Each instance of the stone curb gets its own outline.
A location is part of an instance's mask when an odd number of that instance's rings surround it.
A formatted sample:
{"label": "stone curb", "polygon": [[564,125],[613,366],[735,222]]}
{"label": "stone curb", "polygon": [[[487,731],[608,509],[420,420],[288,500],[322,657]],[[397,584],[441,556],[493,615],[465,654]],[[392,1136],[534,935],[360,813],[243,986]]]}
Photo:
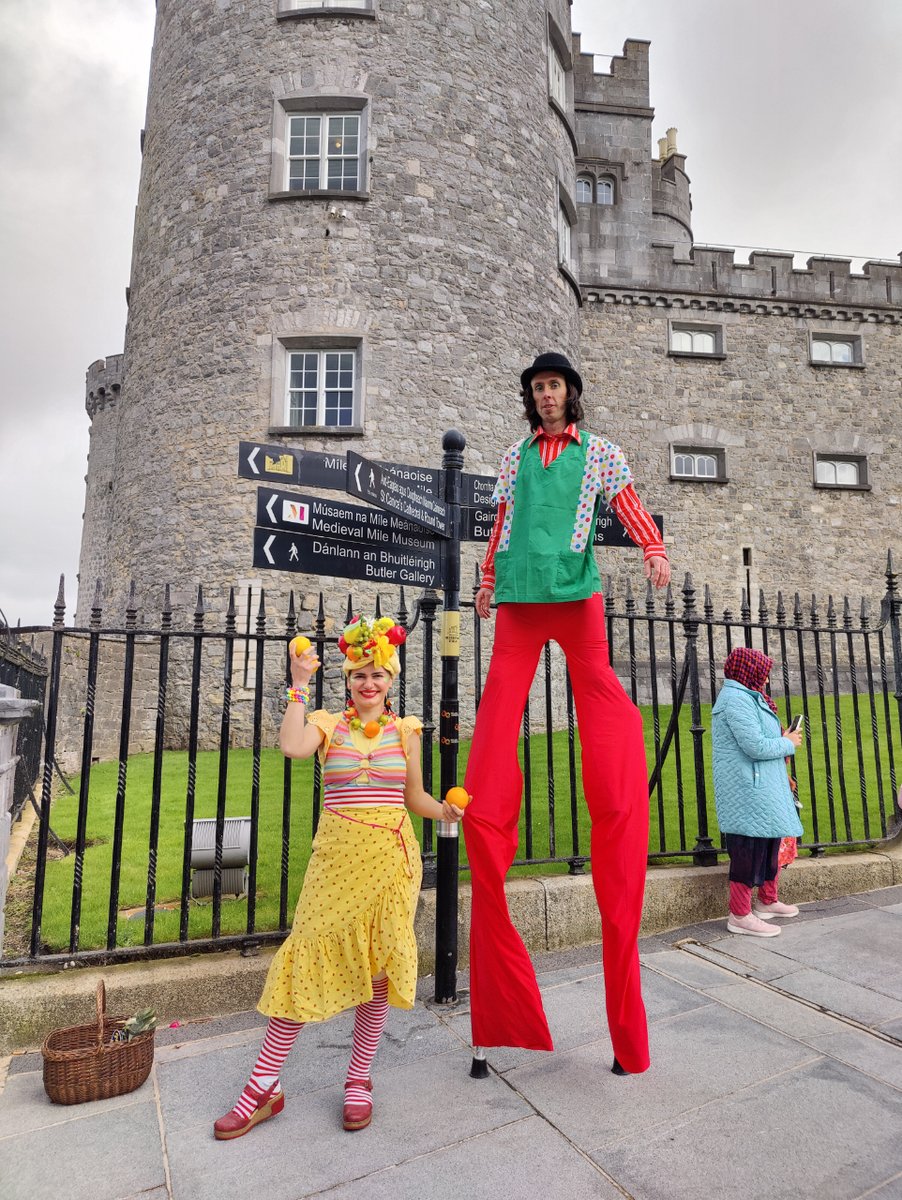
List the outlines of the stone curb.
{"label": "stone curb", "polygon": [[[146,1005],[155,1008],[161,1027],[176,1019],[184,1021],[254,1010],[274,948],[249,958],[230,952],[53,973],[23,972],[0,979],[0,1054],[39,1047],[46,1034],[56,1028],[92,1021],[96,981],[105,979],[108,1011],[113,1015],[130,1015]],[[512,879],[506,887],[511,915],[530,952],[553,951],[600,942],[600,924],[590,875]],[[797,903],[835,898],[902,884],[902,834],[877,851],[796,860],[781,882],[781,898]],[[727,864],[712,867],[651,867],[648,873],[641,933],[648,936],[726,915]],[[415,920],[422,976],[434,970],[435,891],[422,892]],[[468,964],[471,888],[463,883],[459,898],[459,967]]]}

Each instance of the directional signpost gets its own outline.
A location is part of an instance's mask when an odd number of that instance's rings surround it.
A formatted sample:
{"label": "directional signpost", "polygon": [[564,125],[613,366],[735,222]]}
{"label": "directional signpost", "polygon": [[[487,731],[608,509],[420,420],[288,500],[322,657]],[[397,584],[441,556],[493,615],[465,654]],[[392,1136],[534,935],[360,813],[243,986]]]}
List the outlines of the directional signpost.
{"label": "directional signpost", "polygon": [[420,490],[416,484],[396,473],[390,464],[376,463],[349,450],[347,457],[347,476],[346,489],[349,493],[446,537],[450,535],[450,518],[448,506],[444,500]]}
{"label": "directional signpost", "polygon": [[325,575],[405,586],[438,587],[441,579],[441,557],[437,543],[425,543],[413,549],[396,549],[390,546],[370,546],[303,534],[288,533],[258,527],[254,531],[254,567],[312,575]]}

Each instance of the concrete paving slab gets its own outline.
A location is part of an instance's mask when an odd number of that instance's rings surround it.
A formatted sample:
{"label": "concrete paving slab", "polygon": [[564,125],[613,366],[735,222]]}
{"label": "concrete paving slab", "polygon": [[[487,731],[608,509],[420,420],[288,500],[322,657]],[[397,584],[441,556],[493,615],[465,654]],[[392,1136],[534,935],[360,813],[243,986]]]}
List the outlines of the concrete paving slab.
{"label": "concrete paving slab", "polygon": [[60,1105],[51,1101],[44,1090],[42,1072],[32,1072],[10,1076],[0,1097],[0,1139],[26,1132],[36,1130],[146,1102],[153,1097],[153,1085],[150,1079],[138,1089],[125,1095],[77,1105]]}
{"label": "concrete paving slab", "polygon": [[568,1137],[588,1151],[603,1147],[631,1134],[675,1118],[700,1106],[818,1057],[817,1052],[713,1002],[708,1005],[651,1026],[652,1069],[640,1076],[617,1077],[610,1073],[611,1051],[609,1040],[549,1056],[546,1062],[515,1068],[507,1077],[528,1101]]}
{"label": "concrete paving slab", "polygon": [[902,1166],[902,1143],[897,1136],[902,1120],[902,1097],[851,1068],[824,1058],[767,1079],[659,1127],[629,1137],[592,1155],[637,1200],[697,1200],[701,1197],[741,1197],[745,1200],[766,1200],[791,1195],[794,1200],[853,1200],[886,1183]]}
{"label": "concrete paving slab", "polygon": [[819,970],[804,968],[779,979],[779,986],[786,991],[867,1025],[874,1025],[902,1016],[902,1001]]}
{"label": "concrete paving slab", "polygon": [[643,961],[649,970],[659,972],[673,980],[701,990],[714,987],[719,987],[731,981],[734,977],[730,971],[706,961],[690,952],[678,949],[670,949],[648,958],[643,954]]}
{"label": "concrete paving slab", "polygon": [[219,1200],[247,1200],[249,1178],[253,1177],[255,1193],[269,1200],[289,1200],[349,1182],[532,1115],[529,1106],[498,1078],[474,1082],[467,1075],[467,1054],[461,1052],[432,1058],[425,1071],[421,1062],[375,1073],[375,1115],[372,1127],[351,1135],[341,1128],[342,1087],[338,1084],[290,1097],[282,1114],[254,1130],[251,1136],[228,1142],[214,1141],[207,1095],[178,1123],[167,1120],[167,1145],[174,1195],[179,1198],[215,1197]]}
{"label": "concrete paving slab", "polygon": [[329,1200],[416,1200],[467,1200],[474,1197],[502,1196],[506,1200],[534,1200],[538,1197],[578,1196],[596,1200],[622,1200],[623,1194],[591,1162],[539,1117],[533,1116],[383,1171],[329,1191]]}
{"label": "concrete paving slab", "polygon": [[889,908],[872,908],[865,911],[841,915],[793,927],[791,945],[789,941],[789,928],[784,930],[779,951],[797,962],[890,994],[888,974],[899,971],[900,955],[899,947],[902,942],[902,919]]}
{"label": "concrete paving slab", "polygon": [[898,885],[858,894],[857,899],[862,902],[876,907],[902,906],[902,885]]}
{"label": "concrete paving slab", "polygon": [[789,953],[781,953],[774,943],[783,943],[783,936],[776,939],[761,939],[742,935],[726,934],[695,951],[715,964],[720,963],[739,973],[767,981],[776,981],[799,969],[799,964],[794,961]]}
{"label": "concrete paving slab", "polygon": [[855,1197],[855,1200],[900,1200],[902,1196],[902,1171],[888,1179],[885,1183]]}
{"label": "concrete paving slab", "polygon": [[[56,1125],[0,1139],[0,1176],[3,1200],[30,1200],[64,1195],[66,1200],[116,1200],[166,1185],[163,1155],[155,1104],[152,1098],[139,1103],[70,1118]],[[61,1106],[59,1111],[71,1110],[70,1106]]]}
{"label": "concrete paving slab", "polygon": [[847,1027],[826,1035],[810,1037],[806,1039],[809,1045],[875,1078],[891,1084],[902,1091],[902,1047],[888,1042],[869,1033]]}
{"label": "concrete paving slab", "polygon": [[794,999],[784,996],[757,982],[743,981],[709,990],[709,995],[719,1002],[789,1036],[812,1044],[811,1038],[831,1036],[849,1027],[838,1020]]}

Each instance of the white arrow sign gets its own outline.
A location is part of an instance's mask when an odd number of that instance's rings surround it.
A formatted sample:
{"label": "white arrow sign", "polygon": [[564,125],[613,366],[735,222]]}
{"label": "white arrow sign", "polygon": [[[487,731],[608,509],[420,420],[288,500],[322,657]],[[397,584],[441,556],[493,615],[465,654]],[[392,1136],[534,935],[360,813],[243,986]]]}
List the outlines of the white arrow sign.
{"label": "white arrow sign", "polygon": [[362,485],[360,481],[360,471],[363,464],[361,461],[357,466],[354,473],[355,481],[358,489],[362,489]]}
{"label": "white arrow sign", "polygon": [[266,510],[273,522],[276,522],[276,515],[273,508],[278,498],[277,494],[274,492],[266,506]]}
{"label": "white arrow sign", "polygon": [[256,465],[255,460],[260,449],[259,445],[255,447],[248,457],[248,464],[256,476],[260,474],[259,468]]}
{"label": "white arrow sign", "polygon": [[275,560],[269,551],[272,544],[276,539],[276,535],[273,535],[268,538],[263,547],[264,554],[271,565],[275,565]]}

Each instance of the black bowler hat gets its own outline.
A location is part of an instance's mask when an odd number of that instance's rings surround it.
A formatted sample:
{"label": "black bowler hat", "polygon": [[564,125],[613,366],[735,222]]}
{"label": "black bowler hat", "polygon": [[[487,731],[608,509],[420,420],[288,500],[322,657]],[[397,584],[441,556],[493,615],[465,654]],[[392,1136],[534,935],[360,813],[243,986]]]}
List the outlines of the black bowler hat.
{"label": "black bowler hat", "polygon": [[563,376],[567,382],[576,388],[577,393],[580,397],[583,389],[583,383],[580,375],[573,367],[566,356],[552,352],[547,352],[537,356],[531,366],[521,373],[521,385],[524,391],[528,393],[533,377],[540,373],[550,371],[555,372]]}

